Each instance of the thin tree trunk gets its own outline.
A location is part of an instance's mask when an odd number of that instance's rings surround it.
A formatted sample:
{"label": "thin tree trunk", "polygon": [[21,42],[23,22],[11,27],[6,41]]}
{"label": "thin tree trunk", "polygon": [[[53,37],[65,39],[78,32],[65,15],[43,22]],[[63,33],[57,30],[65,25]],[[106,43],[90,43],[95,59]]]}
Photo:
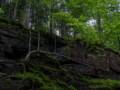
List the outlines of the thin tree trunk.
{"label": "thin tree trunk", "polygon": [[32,37],[32,33],[30,29],[29,34],[29,41],[28,50],[28,54],[31,50],[31,45]]}
{"label": "thin tree trunk", "polygon": [[52,9],[50,7],[50,15],[49,19],[50,17],[49,22],[49,31],[51,35],[53,32],[52,28],[53,30],[52,25]]}
{"label": "thin tree trunk", "polygon": [[101,16],[99,14],[97,17],[97,26],[98,32],[102,32],[103,31],[102,28]]}
{"label": "thin tree trunk", "polygon": [[118,44],[118,48],[120,51],[120,38],[118,34],[117,38]]}
{"label": "thin tree trunk", "polygon": [[49,31],[52,35],[53,31],[52,28],[53,30],[53,15],[52,17],[53,10],[54,4],[53,6],[54,1],[52,0],[51,2],[49,16],[50,14],[49,20],[50,22],[49,27]]}
{"label": "thin tree trunk", "polygon": [[39,52],[40,48],[40,30],[38,33],[38,44],[37,49]]}
{"label": "thin tree trunk", "polygon": [[17,14],[17,9],[19,0],[16,0],[16,1],[13,13],[13,19],[15,22]]}

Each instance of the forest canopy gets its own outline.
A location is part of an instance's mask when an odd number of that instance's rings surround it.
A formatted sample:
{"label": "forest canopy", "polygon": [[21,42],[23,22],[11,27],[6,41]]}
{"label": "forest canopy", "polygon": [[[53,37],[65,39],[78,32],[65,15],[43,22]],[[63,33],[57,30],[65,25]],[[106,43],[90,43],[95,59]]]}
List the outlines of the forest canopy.
{"label": "forest canopy", "polygon": [[85,41],[90,44],[100,44],[106,47],[111,48],[119,52],[120,50],[120,2],[119,0],[1,0],[0,3],[0,18],[3,18],[18,22],[25,26],[27,28],[29,28],[37,31],[38,32],[43,31],[55,34],[65,39],[70,40],[74,40],[79,39]]}

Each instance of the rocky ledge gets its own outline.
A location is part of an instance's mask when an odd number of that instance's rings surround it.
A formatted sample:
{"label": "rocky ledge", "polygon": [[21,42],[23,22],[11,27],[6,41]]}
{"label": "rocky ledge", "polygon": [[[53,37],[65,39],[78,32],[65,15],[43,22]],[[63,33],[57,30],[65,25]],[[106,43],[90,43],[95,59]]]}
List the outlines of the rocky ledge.
{"label": "rocky ledge", "polygon": [[[30,30],[24,28],[23,26],[16,23],[1,19],[0,22],[0,90],[106,90],[119,90],[120,88],[120,68],[119,70],[120,64],[120,54],[110,49],[105,48],[98,45],[90,45],[82,41],[77,40],[73,42],[66,41],[63,39],[57,36],[48,34],[48,33],[41,31],[40,44],[40,51],[35,51],[37,46],[37,32],[32,30],[30,31],[32,32],[31,49],[33,51],[32,54],[31,52],[26,62],[25,58],[28,53]],[[56,39],[56,45],[54,42]]]}

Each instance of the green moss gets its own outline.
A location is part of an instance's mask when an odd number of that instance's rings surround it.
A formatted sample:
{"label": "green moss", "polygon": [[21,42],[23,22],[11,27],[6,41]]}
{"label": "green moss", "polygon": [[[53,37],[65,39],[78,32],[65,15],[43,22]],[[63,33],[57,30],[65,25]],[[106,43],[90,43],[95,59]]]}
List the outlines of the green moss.
{"label": "green moss", "polygon": [[88,80],[88,82],[92,88],[108,88],[109,90],[113,90],[118,87],[119,89],[120,85],[120,80],[116,80],[106,79],[90,79],[92,80]]}
{"label": "green moss", "polygon": [[49,78],[49,77],[42,73],[36,74],[38,73],[25,72],[27,73],[18,73],[17,72],[16,77],[26,80],[33,80],[31,81],[36,82],[40,85],[39,90],[77,90],[72,86],[67,86],[67,84],[61,81],[57,80],[53,80]]}
{"label": "green moss", "polygon": [[81,75],[80,78],[81,81],[87,83],[90,88],[97,90],[116,90],[116,88],[120,88],[120,80],[108,79],[95,78],[87,76]]}
{"label": "green moss", "polygon": [[116,88],[120,88],[120,80],[104,79],[96,79],[89,77],[85,76],[81,76],[80,79],[82,81],[86,83],[88,83],[88,84],[90,88],[99,89],[104,90],[102,89],[107,90],[114,90]]}

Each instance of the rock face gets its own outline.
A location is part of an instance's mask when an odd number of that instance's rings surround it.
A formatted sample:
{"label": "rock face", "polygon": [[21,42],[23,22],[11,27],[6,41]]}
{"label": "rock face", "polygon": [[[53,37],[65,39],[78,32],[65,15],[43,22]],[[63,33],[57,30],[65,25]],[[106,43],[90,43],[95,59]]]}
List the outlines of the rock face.
{"label": "rock face", "polygon": [[78,66],[79,70],[82,69],[82,72],[80,72],[84,74],[91,75],[101,77],[105,77],[117,79],[120,79],[119,75],[120,71],[120,54],[114,51],[113,51],[110,49],[105,48],[101,46],[92,46],[88,45],[84,42],[78,41],[80,42],[75,41],[77,42],[73,43],[70,45],[66,47],[64,47],[63,51],[66,56],[71,57],[72,60],[76,62],[80,63],[84,65],[86,65],[86,67],[80,68],[79,68],[80,66],[75,65],[76,69]]}
{"label": "rock face", "polygon": [[[23,57],[28,53],[29,40],[30,32],[29,34],[30,30],[28,30],[24,28],[23,28],[19,25],[14,25],[6,24],[6,22],[4,26],[4,24],[2,25],[1,23],[0,28],[0,58],[4,57],[3,58],[15,59],[19,59]],[[55,45],[54,42],[54,38],[56,37],[56,47],[59,48],[65,45],[65,41],[64,43],[63,39],[60,38],[54,35],[51,35],[47,33],[41,32],[41,38],[40,38],[41,40],[40,45],[41,49],[48,50],[54,50]],[[31,50],[32,50],[36,49],[37,45],[37,32],[36,32],[33,30],[31,30],[32,34],[31,39],[32,37],[31,44]]]}
{"label": "rock face", "polygon": [[[31,31],[24,28],[18,24],[19,25],[8,23],[10,22],[4,21],[0,21],[0,69],[3,69],[4,72],[3,66],[6,66],[7,69],[7,66],[9,70],[10,66],[12,68],[14,68],[14,65],[12,65],[9,63],[20,61],[20,60],[25,58],[25,57],[28,52],[29,42],[29,38],[30,34],[28,33]],[[64,41],[62,40],[64,39],[61,39],[54,35],[50,35],[47,33],[41,32],[42,34],[41,33],[41,38],[40,38],[41,40],[40,45],[41,49],[45,50],[47,51],[52,49],[53,51],[54,49],[54,38],[55,36],[57,41],[56,44],[58,46],[55,46],[59,48],[65,45]],[[32,50],[33,50],[37,48],[37,32],[33,31],[30,32],[32,32],[31,49]],[[2,63],[5,63],[5,65],[2,65]]]}
{"label": "rock face", "polygon": [[[37,51],[33,53],[29,56],[29,58],[28,62],[23,62],[26,55],[28,53],[29,39],[30,33],[29,35],[30,30],[28,30],[19,25],[9,23],[4,21],[0,21],[0,90],[40,90],[55,90],[53,89],[43,89],[43,83],[46,79],[44,81],[44,79],[46,75],[49,79],[48,81],[58,80],[53,84],[55,85],[64,87],[64,89],[65,90],[74,90],[68,87],[74,85],[78,90],[92,90],[88,87],[87,83],[82,82],[80,78],[82,76],[80,75],[85,75],[95,77],[103,78],[120,79],[119,72],[120,74],[120,55],[117,53],[109,49],[106,49],[102,47],[98,46],[92,46],[86,44],[86,43],[79,41],[80,42],[76,41],[77,42],[67,44],[67,42],[61,38],[57,36],[46,33],[41,31],[40,44],[40,50],[39,52]],[[31,46],[31,50],[35,50],[37,46],[37,32],[31,30],[32,34]],[[16,76],[16,73],[23,73],[22,78],[24,78],[24,80]],[[36,74],[40,75],[43,78],[37,77]],[[57,51],[56,54],[52,52]],[[34,74],[29,74],[31,73],[35,73],[35,77]],[[54,42],[56,39],[56,45]],[[63,90],[63,89],[57,89],[59,90]],[[38,82],[33,82],[33,81],[37,81]],[[25,83],[24,85],[21,83]],[[58,50],[53,50],[56,49]],[[42,76],[45,75],[44,77]],[[46,83],[47,86],[47,81]],[[65,84],[62,83],[64,82]]]}

